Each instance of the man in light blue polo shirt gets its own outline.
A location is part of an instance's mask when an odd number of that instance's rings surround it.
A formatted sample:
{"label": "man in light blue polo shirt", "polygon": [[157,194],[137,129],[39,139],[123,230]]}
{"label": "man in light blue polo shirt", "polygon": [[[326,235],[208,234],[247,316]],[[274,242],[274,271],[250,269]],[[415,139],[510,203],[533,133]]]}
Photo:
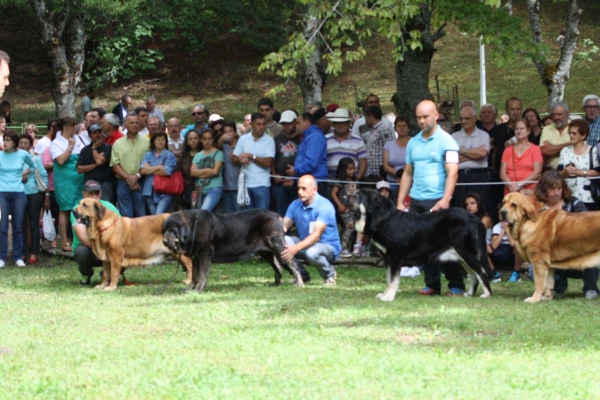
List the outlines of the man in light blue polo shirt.
{"label": "man in light blue polo shirt", "polygon": [[[298,182],[298,198],[288,208],[283,222],[285,231],[288,231],[292,224],[296,225],[298,236],[286,236],[286,249],[280,254],[285,261],[290,261],[295,257],[306,261],[317,268],[320,274],[325,280],[325,286],[335,286],[337,275],[334,268],[331,264],[339,255],[341,250],[341,244],[336,219],[335,208],[329,200],[319,194],[317,180],[311,175],[303,175]],[[311,279],[308,272],[300,265],[300,272],[305,283]]]}
{"label": "man in light blue polo shirt", "polygon": [[266,118],[263,114],[257,113],[253,113],[251,117],[251,122],[252,130],[251,134],[246,134],[240,137],[233,153],[232,161],[234,165],[243,165],[245,174],[245,183],[250,199],[249,209],[258,208],[269,209],[270,195],[270,165],[275,156],[275,143],[273,138],[265,134],[266,130]]}
{"label": "man in light blue polo shirt", "polygon": [[[406,211],[403,201],[410,192],[410,211],[420,213],[437,211],[449,207],[458,177],[459,153],[459,147],[456,141],[447,133],[437,125],[438,111],[435,103],[429,100],[425,100],[418,104],[416,111],[417,121],[422,130],[407,144],[406,165],[401,181],[397,206],[399,211]],[[438,263],[424,266],[426,288],[419,290],[419,294],[430,295],[439,294],[441,290],[440,273],[441,267]],[[462,295],[465,289],[462,272],[459,266],[450,265],[443,271],[449,282],[450,295]]]}

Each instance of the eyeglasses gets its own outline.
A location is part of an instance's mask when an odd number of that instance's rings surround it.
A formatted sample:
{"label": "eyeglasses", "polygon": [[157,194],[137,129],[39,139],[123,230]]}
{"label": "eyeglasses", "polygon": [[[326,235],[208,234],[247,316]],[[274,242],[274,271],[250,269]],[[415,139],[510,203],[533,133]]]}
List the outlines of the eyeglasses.
{"label": "eyeglasses", "polygon": [[596,109],[600,108],[600,106],[596,105],[587,105],[582,108],[587,109]]}
{"label": "eyeglasses", "polygon": [[205,113],[203,112],[192,112],[191,115],[194,116],[202,115]]}

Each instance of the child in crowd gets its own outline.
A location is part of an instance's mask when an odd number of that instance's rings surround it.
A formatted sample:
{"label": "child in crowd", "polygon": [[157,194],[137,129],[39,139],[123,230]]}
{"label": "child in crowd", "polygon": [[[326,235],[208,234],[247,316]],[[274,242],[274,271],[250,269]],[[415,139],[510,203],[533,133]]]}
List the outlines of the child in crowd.
{"label": "child in crowd", "polygon": [[381,195],[389,199],[391,194],[390,185],[387,181],[381,181],[377,182],[376,187],[376,188]]}
{"label": "child in crowd", "polygon": [[355,176],[356,168],[353,160],[349,157],[345,157],[340,160],[337,168],[336,177],[337,181],[348,181],[351,183],[335,183],[331,192],[332,198],[338,210],[341,219],[343,223],[342,244],[342,251],[339,256],[342,258],[348,258],[354,256],[361,256],[363,248],[363,233],[356,232],[356,241],[351,252],[350,249],[352,242],[352,236],[355,230],[355,226],[356,218],[345,205],[350,199],[355,199],[358,193],[358,187]]}

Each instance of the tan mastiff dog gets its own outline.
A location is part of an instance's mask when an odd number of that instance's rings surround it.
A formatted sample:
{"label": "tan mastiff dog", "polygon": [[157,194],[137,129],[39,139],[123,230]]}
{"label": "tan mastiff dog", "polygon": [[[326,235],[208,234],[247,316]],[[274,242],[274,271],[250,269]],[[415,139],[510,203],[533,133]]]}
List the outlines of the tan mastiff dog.
{"label": "tan mastiff dog", "polygon": [[[134,218],[121,217],[112,211],[103,206],[99,200],[84,197],[73,211],[76,218],[87,227],[87,232],[92,251],[103,263],[103,280],[96,288],[111,291],[116,289],[122,268],[151,265],[164,262],[168,257],[177,259],[179,255],[171,251],[162,242],[162,225],[170,214],[164,214]],[[186,269],[186,278],[183,282],[189,285],[192,281],[192,260],[185,255],[181,255],[181,261]]]}
{"label": "tan mastiff dog", "polygon": [[535,289],[534,294],[524,301],[534,303],[543,300],[551,300],[553,296],[554,280],[554,268],[579,270],[597,267],[600,263],[600,212],[589,212],[571,213],[561,210],[551,210],[535,200],[520,193],[515,192],[505,195],[500,213],[501,219],[509,224],[509,233],[518,243],[518,250],[525,261],[531,262],[533,266]]}

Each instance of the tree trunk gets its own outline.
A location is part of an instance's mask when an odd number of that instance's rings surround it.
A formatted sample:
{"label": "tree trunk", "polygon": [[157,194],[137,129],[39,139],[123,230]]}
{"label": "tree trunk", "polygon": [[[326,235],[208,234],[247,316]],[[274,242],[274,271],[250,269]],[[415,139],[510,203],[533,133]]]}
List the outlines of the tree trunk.
{"label": "tree trunk", "polygon": [[[534,62],[543,83],[547,90],[548,96],[548,111],[550,111],[553,104],[563,100],[565,88],[570,75],[571,62],[575,51],[579,34],[578,25],[581,15],[583,11],[578,7],[577,0],[569,0],[567,7],[567,13],[564,32],[560,33],[564,35],[564,40],[561,48],[559,60],[556,65],[550,64],[543,53],[534,58]],[[542,40],[542,33],[540,21],[539,0],[527,0],[528,13],[533,40],[539,45]]]}
{"label": "tree trunk", "polygon": [[63,9],[54,11],[48,11],[45,0],[29,0],[38,21],[42,28],[42,43],[48,51],[52,66],[54,77],[52,95],[54,99],[56,115],[60,118],[65,116],[76,117],[75,106],[75,99],[80,84],[85,55],[84,49],[87,38],[84,31],[84,16],[81,0],[65,0]]}
{"label": "tree trunk", "polygon": [[428,99],[434,100],[429,88],[429,79],[431,64],[435,51],[434,42],[445,35],[442,27],[434,34],[431,33],[431,10],[426,6],[422,6],[420,14],[415,16],[412,20],[407,23],[406,34],[407,38],[411,30],[418,29],[422,31],[422,49],[413,50],[407,47],[404,52],[403,59],[396,64],[396,92],[393,97],[393,101],[396,109],[397,115],[410,118],[411,132],[418,132],[419,130],[415,117],[415,110],[420,101]]}
{"label": "tree trunk", "polygon": [[[315,49],[308,63],[304,65],[298,75],[298,83],[301,89],[305,108],[309,104],[313,104],[322,100],[322,90],[323,82],[321,74],[319,73],[320,55],[321,57],[318,41],[315,40]],[[304,34],[307,39],[315,36],[315,32],[319,27],[318,21],[315,17],[308,15]]]}

